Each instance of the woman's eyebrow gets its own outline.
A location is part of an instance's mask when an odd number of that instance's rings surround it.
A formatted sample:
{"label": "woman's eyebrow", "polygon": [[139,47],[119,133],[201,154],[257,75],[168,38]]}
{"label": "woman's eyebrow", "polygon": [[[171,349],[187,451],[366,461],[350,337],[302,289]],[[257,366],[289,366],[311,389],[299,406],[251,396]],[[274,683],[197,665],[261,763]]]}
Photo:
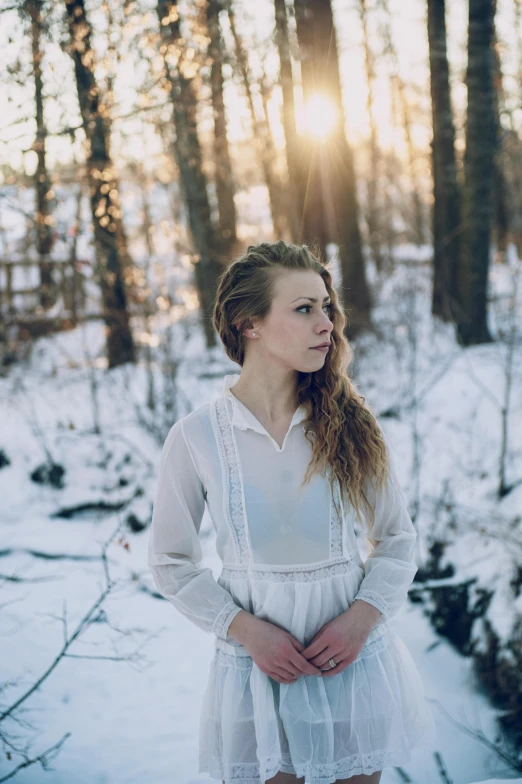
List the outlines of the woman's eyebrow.
{"label": "woman's eyebrow", "polygon": [[[314,303],[318,301],[318,299],[317,298],[305,296],[306,297],[298,297],[291,301],[292,302],[293,302],[299,299],[307,299]],[[327,301],[325,300],[330,300],[330,296],[328,295],[323,298],[323,302]]]}

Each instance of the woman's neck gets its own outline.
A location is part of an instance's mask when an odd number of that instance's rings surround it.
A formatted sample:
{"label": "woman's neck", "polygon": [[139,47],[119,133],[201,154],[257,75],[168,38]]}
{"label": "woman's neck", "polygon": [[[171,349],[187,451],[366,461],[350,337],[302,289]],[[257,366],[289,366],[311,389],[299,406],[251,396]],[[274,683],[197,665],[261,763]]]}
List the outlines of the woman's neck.
{"label": "woman's neck", "polygon": [[295,371],[271,375],[257,368],[253,373],[243,368],[239,379],[231,389],[232,393],[248,408],[255,414],[259,413],[264,420],[270,423],[277,423],[292,417],[297,407],[296,392],[296,376]]}

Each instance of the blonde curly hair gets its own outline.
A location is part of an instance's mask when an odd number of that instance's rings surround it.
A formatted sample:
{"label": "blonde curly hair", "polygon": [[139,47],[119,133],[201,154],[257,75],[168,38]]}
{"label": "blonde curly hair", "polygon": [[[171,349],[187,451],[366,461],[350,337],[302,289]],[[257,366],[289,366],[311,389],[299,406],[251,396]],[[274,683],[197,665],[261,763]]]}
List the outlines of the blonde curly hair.
{"label": "blonde curly hair", "polygon": [[262,320],[269,315],[277,276],[287,270],[312,270],[321,275],[331,300],[329,317],[333,324],[330,349],[321,370],[309,373],[298,371],[296,406],[304,404],[308,413],[304,421],[306,437],[312,444],[312,454],[303,482],[309,481],[314,471],[330,470],[330,484],[333,491],[335,477],[339,482],[342,495],[353,507],[360,521],[363,502],[373,522],[374,512],[365,493],[366,481],[371,480],[376,491],[386,482],[389,455],[382,431],[373,413],[346,373],[353,358],[353,352],[345,334],[346,319],[333,286],[330,264],[322,260],[318,251],[306,245],[289,244],[282,241],[250,245],[245,253],[226,268],[219,278],[213,314],[213,323],[229,358],[241,366],[244,362],[246,339],[243,333],[251,319]]}

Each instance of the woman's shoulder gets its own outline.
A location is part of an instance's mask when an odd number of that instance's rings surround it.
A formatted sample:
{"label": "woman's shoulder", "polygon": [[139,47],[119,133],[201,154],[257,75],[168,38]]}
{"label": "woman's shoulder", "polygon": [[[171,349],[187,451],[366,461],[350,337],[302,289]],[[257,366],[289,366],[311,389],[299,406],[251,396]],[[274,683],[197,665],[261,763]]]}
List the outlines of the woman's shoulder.
{"label": "woman's shoulder", "polygon": [[164,442],[167,449],[178,442],[181,443],[184,441],[193,446],[200,444],[204,446],[211,431],[211,420],[210,409],[212,401],[202,404],[179,418],[173,423],[168,431]]}
{"label": "woman's shoulder", "polygon": [[212,400],[201,405],[177,419],[172,425],[168,434],[186,431],[187,428],[196,427],[210,419],[210,408],[212,404]]}
{"label": "woman's shoulder", "polygon": [[176,420],[169,429],[163,443],[162,454],[163,463],[167,462],[172,465],[176,465],[194,462],[198,463],[198,456],[200,452],[207,453],[209,444],[209,429],[207,424],[209,420],[209,403],[205,403]]}

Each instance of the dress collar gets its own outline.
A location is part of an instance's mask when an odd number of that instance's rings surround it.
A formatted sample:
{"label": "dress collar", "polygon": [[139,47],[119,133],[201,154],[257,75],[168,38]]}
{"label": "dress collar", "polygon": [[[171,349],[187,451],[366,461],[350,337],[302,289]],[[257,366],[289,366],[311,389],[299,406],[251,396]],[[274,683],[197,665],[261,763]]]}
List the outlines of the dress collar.
{"label": "dress collar", "polygon": [[[266,430],[257,419],[243,403],[232,393],[230,389],[240,379],[240,374],[227,374],[224,378],[221,395],[231,401],[232,405],[232,425],[244,430],[250,428],[260,433],[267,434]],[[296,410],[289,425],[289,429],[304,419],[307,415],[306,408],[303,403]]]}

